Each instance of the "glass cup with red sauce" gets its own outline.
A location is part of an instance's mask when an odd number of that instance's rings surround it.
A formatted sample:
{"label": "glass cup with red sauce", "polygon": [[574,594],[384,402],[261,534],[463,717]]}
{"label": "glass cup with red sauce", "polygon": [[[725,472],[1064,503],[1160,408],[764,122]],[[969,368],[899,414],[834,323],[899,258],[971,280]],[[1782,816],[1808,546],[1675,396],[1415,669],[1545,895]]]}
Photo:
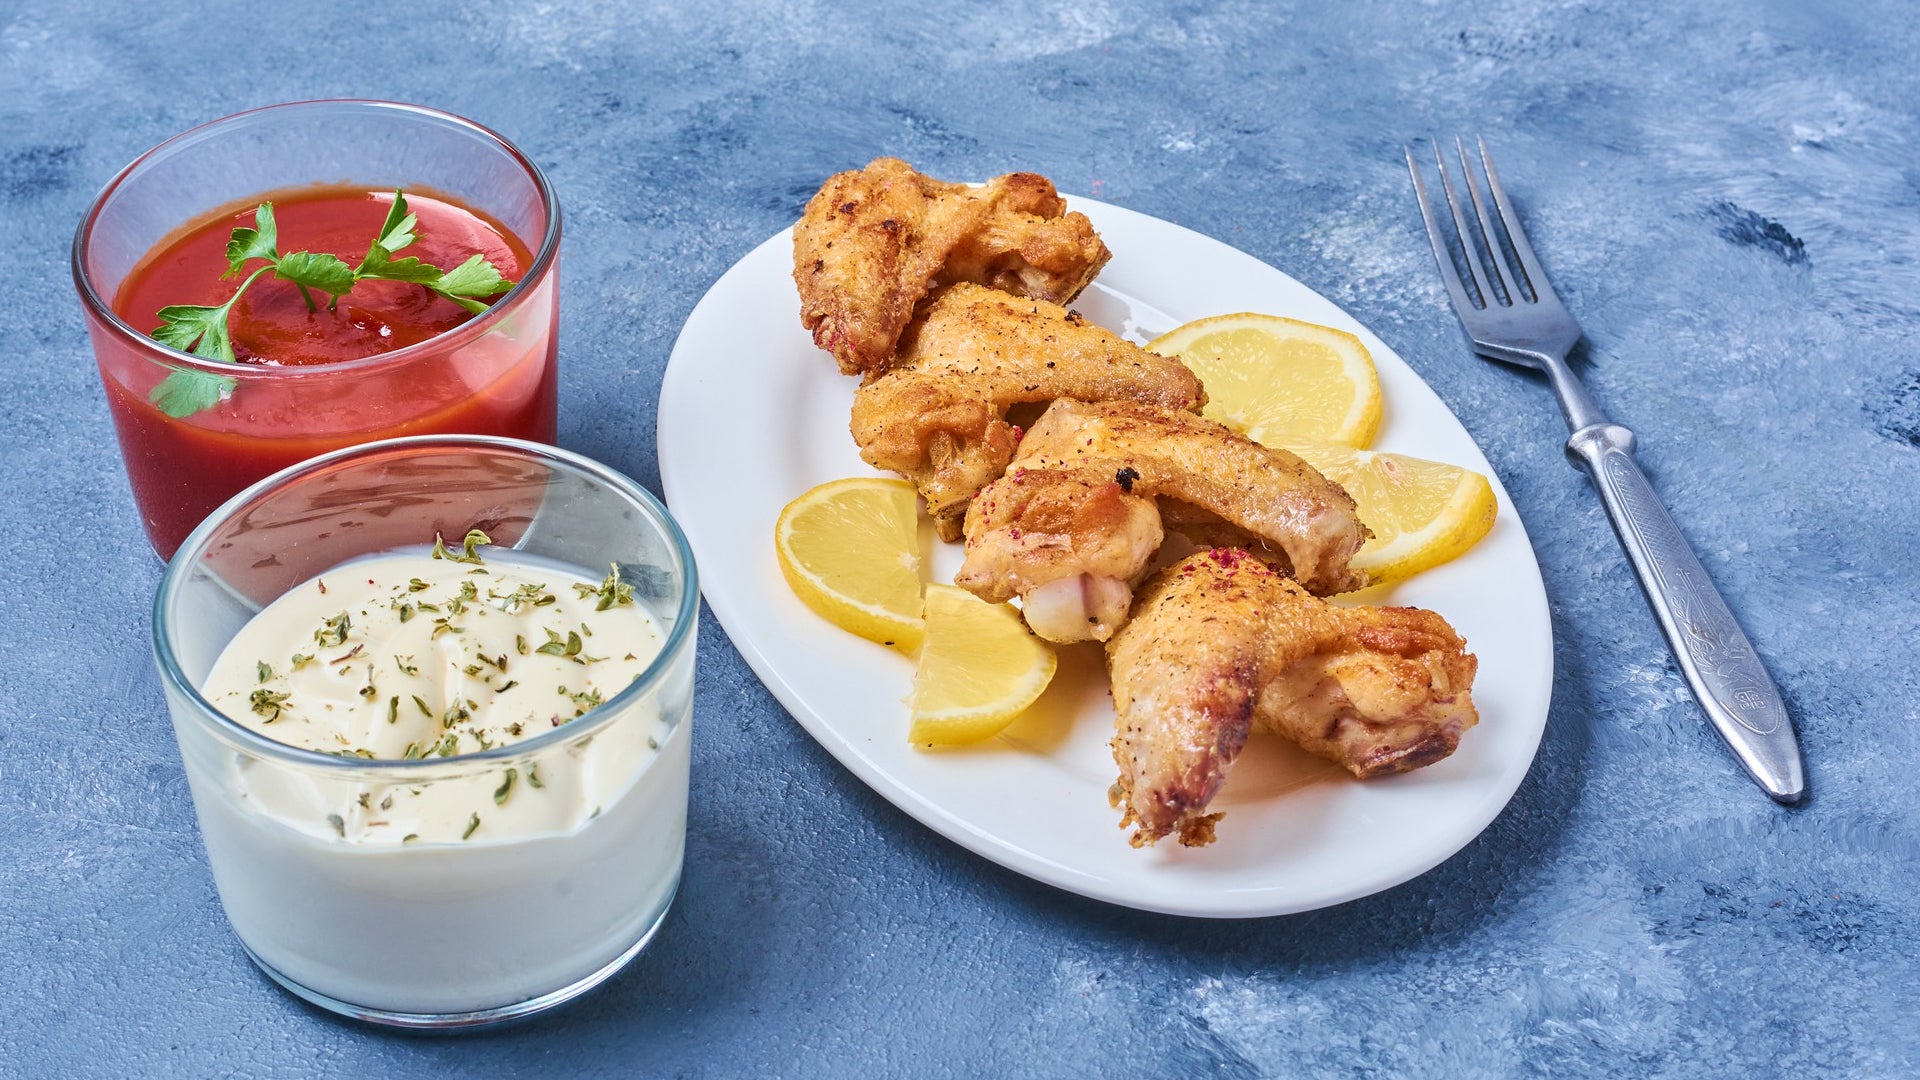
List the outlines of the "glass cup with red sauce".
{"label": "glass cup with red sauce", "polygon": [[[254,481],[317,454],[378,439],[425,434],[498,435],[551,443],[556,436],[559,206],[541,170],[501,136],[459,117],[410,104],[341,100],[277,105],[241,113],[186,131],[142,155],[106,185],[77,231],[73,253],[74,275],[138,510],[153,546],[165,560],[207,514]],[[236,363],[197,357],[154,340],[161,306],[224,304],[247,275],[228,276],[227,244],[235,228],[254,228],[258,204],[272,203],[280,255],[312,250],[360,264],[392,208],[397,188],[417,220],[414,242],[394,254],[448,269],[480,253],[514,284],[477,314],[415,282],[363,279],[335,303],[269,271],[248,286],[228,320]],[[199,376],[217,377],[218,394],[183,403],[166,389]]]}

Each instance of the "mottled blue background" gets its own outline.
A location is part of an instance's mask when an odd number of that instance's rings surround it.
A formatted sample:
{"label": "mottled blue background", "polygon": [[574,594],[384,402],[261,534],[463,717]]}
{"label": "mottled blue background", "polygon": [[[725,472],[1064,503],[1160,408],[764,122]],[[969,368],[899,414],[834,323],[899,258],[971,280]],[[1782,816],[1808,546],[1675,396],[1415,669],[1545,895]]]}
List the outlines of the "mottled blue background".
{"label": "mottled blue background", "polygon": [[[11,507],[0,538],[0,1072],[9,1076],[206,1074],[1171,1075],[1913,1075],[1920,1071],[1920,681],[1914,673],[1920,472],[1920,67],[1920,20],[1908,2],[1814,5],[1722,0],[1656,6],[1526,0],[1317,6],[1028,0],[989,5],[522,3],[492,5],[38,4],[0,3],[0,326],[0,487]],[[147,603],[159,572],[134,515],[66,268],[70,234],[98,185],[146,147],[188,126],[252,105],[316,96],[383,96],[471,115],[516,140],[550,173],[566,208],[561,441],[654,485],[654,398],[675,331],[710,281],[789,221],[825,174],[892,152],[944,177],[978,177],[1016,168],[1228,240],[1337,299],[1424,373],[1484,446],[1535,537],[1554,611],[1558,666],[1551,718],[1535,769],[1499,821],[1454,859],[1410,884],[1330,911],[1258,922],[1210,923],[1130,913],[1032,884],[941,841],[850,778],[779,709],[708,619],[703,629],[688,878],[657,948],[604,990],[527,1028],[456,1041],[398,1037],[323,1018],[273,988],[245,961],[218,908],[147,649]],[[1558,288],[1589,331],[1595,396],[1643,437],[1643,461],[1779,678],[1804,738],[1814,795],[1800,810],[1776,808],[1740,774],[1687,696],[1585,480],[1561,461],[1562,426],[1542,384],[1470,359],[1438,287],[1398,154],[1409,137],[1485,132]]]}

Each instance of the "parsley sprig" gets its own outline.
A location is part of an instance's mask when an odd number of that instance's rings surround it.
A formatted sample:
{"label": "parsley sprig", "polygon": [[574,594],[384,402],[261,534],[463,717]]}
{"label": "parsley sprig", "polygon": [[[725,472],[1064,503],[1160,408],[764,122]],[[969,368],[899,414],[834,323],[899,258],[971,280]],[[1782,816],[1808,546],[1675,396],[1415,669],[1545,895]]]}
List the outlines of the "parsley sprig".
{"label": "parsley sprig", "polygon": [[[216,306],[170,305],[157,312],[162,322],[150,335],[165,345],[214,361],[237,363],[230,331],[230,312],[243,293],[264,273],[295,283],[311,312],[318,312],[314,291],[327,294],[329,311],[362,280],[391,280],[418,284],[477,315],[486,310],[490,300],[513,286],[484,255],[476,253],[453,269],[442,269],[413,256],[395,257],[417,239],[417,215],[409,213],[402,189],[396,189],[390,210],[366,255],[356,267],[329,253],[302,251],[281,255],[272,203],[263,203],[256,209],[254,228],[234,228],[226,250],[228,279],[247,272],[248,264],[262,259],[267,264],[252,270],[227,302]],[[174,370],[153,389],[149,400],[168,415],[179,419],[219,404],[237,383],[233,378],[200,371]]]}

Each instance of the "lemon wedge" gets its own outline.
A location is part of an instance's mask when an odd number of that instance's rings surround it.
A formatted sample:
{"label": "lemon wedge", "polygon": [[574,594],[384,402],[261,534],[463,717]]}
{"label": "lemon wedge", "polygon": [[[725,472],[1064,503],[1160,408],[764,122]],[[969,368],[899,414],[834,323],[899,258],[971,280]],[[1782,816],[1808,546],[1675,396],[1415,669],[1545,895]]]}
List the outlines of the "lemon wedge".
{"label": "lemon wedge", "polygon": [[1347,490],[1356,501],[1360,518],[1375,533],[1351,562],[1375,584],[1399,580],[1451,560],[1466,552],[1489,532],[1497,515],[1497,502],[1487,477],[1457,466],[1396,454],[1358,450],[1343,446],[1289,441],[1283,445]]}
{"label": "lemon wedge", "polygon": [[800,495],[783,509],[776,524],[775,545],[780,567],[791,589],[813,611],[849,632],[910,653],[924,637],[915,488],[903,479],[851,478],[821,484]]}
{"label": "lemon wedge", "polygon": [[1371,354],[1356,336],[1326,326],[1269,315],[1241,312],[1191,321],[1150,342],[1146,347],[1157,354],[1178,356],[1202,381],[1209,399],[1202,414],[1269,445],[1288,445],[1292,439],[1368,447],[1380,425],[1384,405]]}
{"label": "lemon wedge", "polygon": [[914,678],[909,741],[922,747],[975,743],[999,733],[1040,696],[1055,674],[1058,662],[1053,651],[1028,631],[1016,609],[1007,604],[989,604],[960,588],[936,584],[928,586],[925,599],[925,641]]}

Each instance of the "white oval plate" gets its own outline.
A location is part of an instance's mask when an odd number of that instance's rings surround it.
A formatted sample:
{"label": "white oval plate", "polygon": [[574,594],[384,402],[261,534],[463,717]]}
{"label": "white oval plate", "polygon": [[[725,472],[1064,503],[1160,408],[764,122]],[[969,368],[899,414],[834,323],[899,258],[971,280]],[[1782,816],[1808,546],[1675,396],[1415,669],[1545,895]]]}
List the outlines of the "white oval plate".
{"label": "white oval plate", "polygon": [[[906,742],[912,661],[838,629],[805,608],[783,583],[771,541],[781,507],[818,482],[876,472],[861,461],[847,428],[856,380],[842,375],[799,324],[788,232],[772,237],[727,271],[691,313],[672,352],[659,399],[658,456],[667,501],[692,543],[709,605],[755,673],[810,734],[860,779],[915,818],[966,848],[1028,876],[1085,896],[1144,910],[1207,917],[1267,916],[1320,908],[1390,888],[1439,864],[1483,830],[1509,801],[1530,766],[1544,727],[1552,683],[1551,629],[1543,586],[1528,538],[1510,500],[1472,439],[1436,394],[1387,346],[1326,298],[1250,256],[1190,230],[1119,207],[1076,198],[1116,255],[1075,307],[1092,320],[1140,343],[1193,318],[1237,311],[1263,311],[1338,327],[1359,335],[1375,357],[1388,410],[1376,447],[1461,464],[1492,477],[1501,513],[1490,535],[1464,557],[1397,586],[1347,599],[1428,607],[1450,619],[1480,660],[1473,694],[1481,718],[1450,759],[1410,774],[1362,783],[1274,738],[1253,738],[1212,808],[1226,811],[1214,845],[1188,850],[1169,840],[1145,851],[1131,848],[1106,795],[1117,774],[1108,746],[1113,716],[1100,649],[1090,644],[1061,649],[1060,674],[1035,708],[1000,737],[967,751],[922,752]],[[937,543],[927,527],[932,581],[950,581],[961,560],[959,546]]]}

